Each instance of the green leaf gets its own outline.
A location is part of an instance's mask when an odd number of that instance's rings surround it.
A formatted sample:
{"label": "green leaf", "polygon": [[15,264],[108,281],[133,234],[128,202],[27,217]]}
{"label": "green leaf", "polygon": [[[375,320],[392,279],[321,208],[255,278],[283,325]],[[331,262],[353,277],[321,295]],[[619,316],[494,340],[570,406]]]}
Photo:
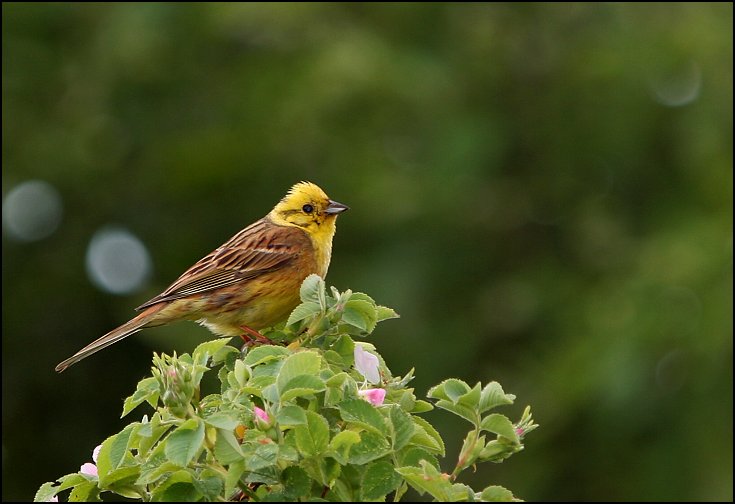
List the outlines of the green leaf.
{"label": "green leaf", "polygon": [[491,502],[512,502],[516,500],[511,491],[508,490],[501,486],[494,485],[486,487],[482,492],[481,497],[482,501]]}
{"label": "green leaf", "polygon": [[341,470],[341,466],[334,459],[317,457],[318,458],[308,458],[301,461],[301,466],[311,478],[315,480],[321,485],[329,487],[333,486],[335,480],[339,477]]}
{"label": "green leaf", "polygon": [[202,343],[196,347],[192,353],[192,359],[195,364],[206,364],[208,359],[214,355],[226,345],[232,338],[229,337],[212,340]]}
{"label": "green leaf", "polygon": [[121,418],[125,416],[143,402],[148,401],[151,406],[155,408],[160,394],[160,386],[156,378],[150,377],[142,380],[138,383],[135,392],[125,400]]}
{"label": "green leaf", "polygon": [[208,425],[222,429],[232,431],[238,426],[240,422],[236,417],[235,419],[234,413],[216,412],[203,418],[204,422]]}
{"label": "green leaf", "polygon": [[382,457],[391,452],[390,443],[381,435],[371,431],[365,431],[360,434],[360,442],[352,445],[349,455],[349,464],[362,465]]}
{"label": "green leaf", "polygon": [[253,453],[246,457],[246,468],[250,471],[261,471],[262,469],[276,464],[278,455],[279,448],[277,444],[266,438],[264,438],[265,444],[258,444]]}
{"label": "green leaf", "polygon": [[[325,296],[325,282],[319,275],[311,274],[302,282],[300,289],[300,295],[301,301],[305,303],[310,302],[318,304],[321,309],[326,309]],[[291,324],[289,321],[287,325]]]}
{"label": "green leaf", "polygon": [[302,468],[296,466],[292,466],[287,468],[281,473],[282,482],[286,496],[293,500],[307,496],[310,492],[312,484],[312,481]]}
{"label": "green leaf", "polygon": [[220,464],[227,465],[242,460],[245,456],[237,439],[232,431],[233,430],[217,429],[217,435],[214,448],[214,453],[217,460]]}
{"label": "green leaf", "polygon": [[391,406],[389,410],[388,416],[391,433],[391,438],[394,451],[397,451],[404,447],[409,442],[413,435],[414,431],[414,425],[411,419],[411,416],[405,412],[398,406]]}
{"label": "green leaf", "polygon": [[160,413],[155,413],[152,417],[149,423],[143,425],[143,427],[139,430],[138,455],[146,457],[149,451],[172,426],[169,424],[160,425]]}
{"label": "green leaf", "polygon": [[203,444],[205,431],[203,422],[196,418],[193,418],[185,422],[169,435],[167,439],[165,449],[166,457],[172,462],[181,467],[186,467],[194,458],[201,449]]}
{"label": "green leaf", "polygon": [[46,502],[51,500],[51,498],[55,496],[58,490],[58,488],[54,486],[54,482],[46,482],[39,488],[34,497],[33,502]]}
{"label": "green leaf", "polygon": [[400,476],[395,472],[393,464],[385,461],[379,461],[369,464],[362,478],[360,491],[364,500],[373,500],[382,498],[389,493],[397,488],[402,480]]}
{"label": "green leaf", "polygon": [[243,459],[239,461],[229,464],[229,465],[225,479],[225,499],[230,500],[237,489],[241,477],[245,471],[245,463]]}
{"label": "green leaf", "polygon": [[351,399],[342,402],[338,406],[342,419],[353,424],[360,426],[383,436],[386,436],[386,426],[382,415],[369,403],[361,399]]}
{"label": "green leaf", "polygon": [[451,378],[443,381],[444,388],[444,392],[449,400],[454,403],[457,403],[461,397],[468,393],[470,389],[469,385],[465,382],[458,379]]}
{"label": "green leaf", "polygon": [[480,419],[477,410],[461,404],[457,404],[447,400],[441,400],[436,403],[436,406],[447,411],[449,411],[467,420],[474,425],[477,426]]}
{"label": "green leaf", "polygon": [[250,377],[250,371],[242,359],[237,359],[234,364],[234,376],[237,383],[240,387],[244,387]]}
{"label": "green leaf", "polygon": [[377,322],[377,311],[374,304],[364,300],[356,299],[352,299],[345,304],[342,316],[342,321],[357,328],[369,333],[373,331]]}
{"label": "green leaf", "polygon": [[130,424],[119,433],[106,439],[101,446],[96,465],[97,465],[99,477],[102,481],[107,474],[121,466],[129,452],[127,448],[134,424]]}
{"label": "green leaf", "polygon": [[409,482],[409,484],[422,494],[427,492],[440,502],[446,502],[469,501],[474,500],[474,493],[470,488],[465,485],[459,484],[452,484],[450,476],[444,473],[441,473],[434,467],[426,461],[422,460],[419,467],[401,467],[394,469]]}
{"label": "green leaf", "polygon": [[280,390],[280,398],[281,402],[289,401],[297,397],[312,395],[326,389],[324,382],[316,376],[307,374],[294,377],[285,385]]}
{"label": "green leaf", "polygon": [[360,442],[361,436],[356,432],[348,430],[344,430],[335,435],[329,444],[330,455],[334,457],[341,465],[346,465],[351,447],[355,444]]}
{"label": "green leaf", "polygon": [[301,375],[318,375],[321,366],[322,360],[320,356],[317,352],[308,350],[295,353],[286,358],[278,373],[276,381],[277,385],[279,391],[283,391],[289,382],[294,378]]}
{"label": "green leaf", "polygon": [[410,412],[414,414],[421,413],[433,410],[434,408],[432,404],[426,401],[422,400],[416,400],[415,404],[413,408]]}
{"label": "green leaf", "polygon": [[412,416],[412,420],[414,423],[414,434],[409,443],[424,447],[443,456],[445,453],[445,448],[444,443],[441,437],[434,427],[429,422],[422,418],[417,416]]}
{"label": "green leaf", "polygon": [[479,409],[479,404],[481,397],[481,386],[479,381],[475,386],[466,393],[462,395],[458,398],[457,403],[468,407],[476,410]]}
{"label": "green leaf", "polygon": [[244,363],[251,367],[274,360],[281,359],[291,354],[291,351],[284,347],[271,345],[263,345],[250,350],[246,355],[244,359]]}
{"label": "green leaf", "polygon": [[489,431],[504,437],[513,442],[513,444],[519,444],[520,442],[519,438],[511,421],[506,416],[496,413],[489,415],[482,420],[480,427],[483,430]]}
{"label": "green leaf", "polygon": [[500,384],[494,381],[487,384],[482,390],[479,405],[479,412],[483,413],[498,406],[513,404],[516,395],[510,394],[505,394]]}
{"label": "green leaf", "polygon": [[373,298],[366,294],[361,292],[355,292],[350,295],[349,300],[360,300],[365,301],[369,303],[373,306],[377,306]]}
{"label": "green leaf", "polygon": [[400,318],[400,315],[392,309],[384,306],[377,305],[376,308],[377,318],[377,322],[379,322],[390,319],[396,318]]}
{"label": "green leaf", "polygon": [[69,502],[82,502],[99,501],[99,490],[96,481],[87,481],[73,487],[68,499]]}
{"label": "green leaf", "polygon": [[290,326],[315,315],[321,313],[322,310],[320,304],[313,302],[304,302],[296,307],[291,313],[287,321],[286,325]]}
{"label": "green leaf", "polygon": [[409,447],[401,452],[400,453],[399,460],[401,466],[419,466],[421,460],[425,460],[438,469],[440,468],[437,458],[427,450],[419,447]]}
{"label": "green leaf", "polygon": [[276,416],[276,420],[281,427],[290,427],[298,425],[303,425],[307,423],[305,412],[302,408],[294,405],[282,406]]}
{"label": "green leaf", "polygon": [[330,434],[329,431],[329,425],[326,419],[319,414],[312,411],[305,411],[307,422],[305,425],[299,425],[295,427],[296,445],[299,451],[306,457],[311,457],[316,456],[326,451],[328,447]]}
{"label": "green leaf", "polygon": [[224,476],[218,471],[211,469],[204,469],[193,481],[193,483],[198,492],[203,496],[203,500],[211,502],[219,500],[224,487]]}
{"label": "green leaf", "polygon": [[62,491],[77,485],[84,482],[89,481],[86,477],[78,473],[71,473],[73,474],[66,475],[61,478],[57,480],[60,484],[56,491],[58,493]]}
{"label": "green leaf", "polygon": [[187,470],[180,470],[173,474],[163,483],[156,489],[152,500],[162,502],[197,502],[202,496],[194,484],[192,475]]}

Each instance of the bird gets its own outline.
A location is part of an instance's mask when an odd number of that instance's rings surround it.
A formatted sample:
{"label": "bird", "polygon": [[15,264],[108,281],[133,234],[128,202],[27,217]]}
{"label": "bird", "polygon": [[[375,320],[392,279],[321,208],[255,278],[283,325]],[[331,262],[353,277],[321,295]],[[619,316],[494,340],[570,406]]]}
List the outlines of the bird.
{"label": "bird", "polygon": [[55,371],[61,372],[85,358],[145,328],[160,326],[181,320],[197,321],[219,336],[237,336],[246,333],[260,336],[259,330],[272,326],[286,318],[300,302],[300,285],[310,273],[325,277],[330,263],[337,216],[350,207],[330,199],[320,187],[310,182],[296,183],[266,216],[248,226],[189,268],[164,291],[136,308],[138,315],[83,348],[56,366]]}

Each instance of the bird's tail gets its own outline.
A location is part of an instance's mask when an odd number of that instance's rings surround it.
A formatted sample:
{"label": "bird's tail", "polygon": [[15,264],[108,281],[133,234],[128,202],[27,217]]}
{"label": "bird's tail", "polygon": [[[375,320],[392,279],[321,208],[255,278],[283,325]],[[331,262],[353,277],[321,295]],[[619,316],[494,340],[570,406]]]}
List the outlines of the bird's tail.
{"label": "bird's tail", "polygon": [[165,303],[161,303],[156,305],[151,306],[131,320],[111,331],[83,348],[71,357],[58,364],[55,369],[57,372],[61,372],[85,358],[127,337],[139,331],[144,327],[158,325],[163,322],[156,323],[152,323],[157,313],[164,307]]}

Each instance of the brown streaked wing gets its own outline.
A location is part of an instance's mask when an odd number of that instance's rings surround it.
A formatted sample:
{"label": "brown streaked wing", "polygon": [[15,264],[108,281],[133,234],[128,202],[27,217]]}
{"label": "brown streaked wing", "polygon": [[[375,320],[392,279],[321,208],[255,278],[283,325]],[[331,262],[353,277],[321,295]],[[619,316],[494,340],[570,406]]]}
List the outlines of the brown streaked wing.
{"label": "brown streaked wing", "polygon": [[266,217],[238,233],[220,247],[206,256],[191,267],[163,292],[135,309],[140,310],[159,302],[173,300],[218,289],[249,280],[258,276],[284,267],[307,247],[311,246],[310,240],[300,228],[274,225]]}

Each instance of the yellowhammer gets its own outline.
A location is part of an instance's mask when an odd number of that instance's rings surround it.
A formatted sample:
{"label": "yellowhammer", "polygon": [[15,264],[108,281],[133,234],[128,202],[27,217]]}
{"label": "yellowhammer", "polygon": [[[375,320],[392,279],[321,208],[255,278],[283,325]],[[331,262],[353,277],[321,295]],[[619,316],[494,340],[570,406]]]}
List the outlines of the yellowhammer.
{"label": "yellowhammer", "polygon": [[101,337],[58,365],[55,370],[60,372],[90,355],[146,327],[155,327],[179,320],[197,320],[217,335],[234,336],[244,333],[257,334],[257,330],[270,326],[286,318],[299,302],[299,292],[302,281],[310,274],[326,275],[330,262],[333,237],[336,229],[336,216],[349,208],[332,200],[317,185],[307,182],[295,184],[268,215],[247,227],[187,270],[163,292],[137,308],[142,313]]}

